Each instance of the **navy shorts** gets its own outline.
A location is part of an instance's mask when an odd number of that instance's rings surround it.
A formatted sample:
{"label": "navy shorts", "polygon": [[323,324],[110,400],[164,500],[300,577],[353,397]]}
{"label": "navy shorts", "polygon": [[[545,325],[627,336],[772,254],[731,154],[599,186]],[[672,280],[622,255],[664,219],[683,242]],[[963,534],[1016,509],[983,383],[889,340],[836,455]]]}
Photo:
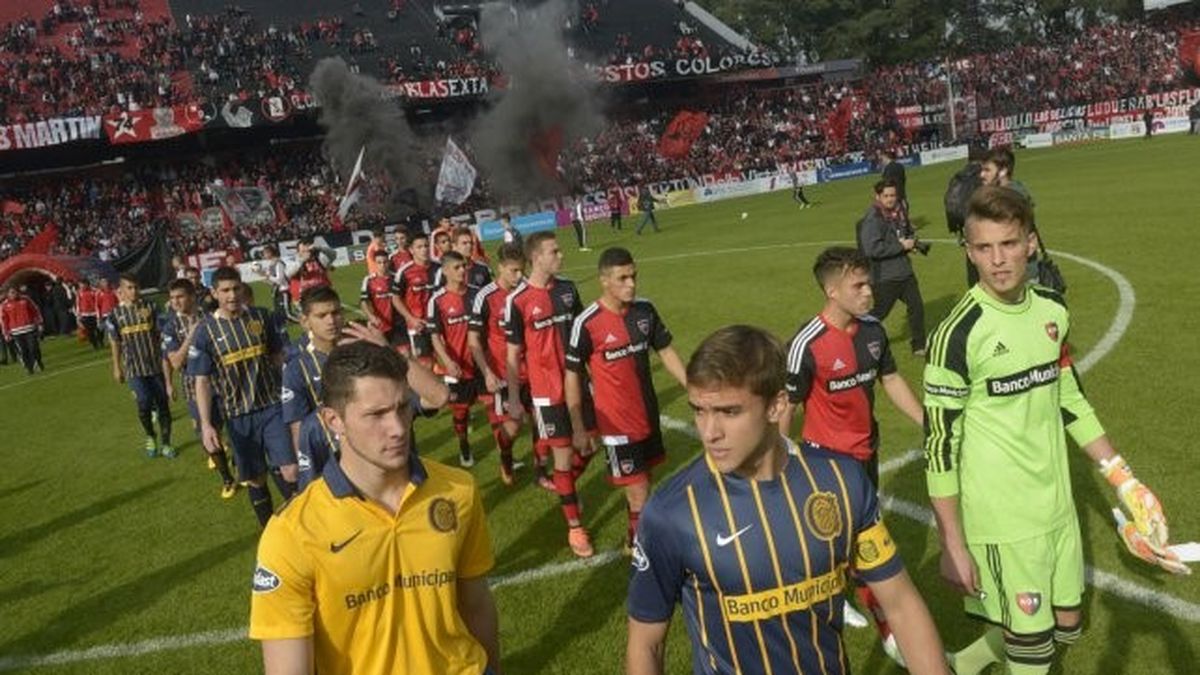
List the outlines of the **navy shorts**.
{"label": "navy shorts", "polygon": [[166,392],[164,375],[152,375],[154,376],[127,377],[127,383],[135,396],[139,410],[161,410],[170,406]]}
{"label": "navy shorts", "polygon": [[[223,423],[223,418],[220,406],[215,401],[211,403],[210,420],[213,427],[219,431],[222,427]],[[198,402],[195,399],[187,400],[187,405],[190,416],[198,427],[201,421],[199,414]]]}
{"label": "navy shorts", "polygon": [[227,422],[227,428],[238,472],[238,481],[245,482],[265,475],[271,467],[280,467],[297,463],[288,427],[282,422],[281,405],[275,404],[269,407],[234,417]]}

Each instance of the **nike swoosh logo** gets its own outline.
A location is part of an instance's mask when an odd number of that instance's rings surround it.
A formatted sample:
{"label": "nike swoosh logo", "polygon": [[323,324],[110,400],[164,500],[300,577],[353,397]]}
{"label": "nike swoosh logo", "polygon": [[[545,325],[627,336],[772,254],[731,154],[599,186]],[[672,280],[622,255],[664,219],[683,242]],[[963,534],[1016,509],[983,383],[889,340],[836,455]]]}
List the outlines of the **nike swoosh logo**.
{"label": "nike swoosh logo", "polygon": [[724,547],[735,540],[741,535],[753,527],[753,525],[748,525],[745,527],[740,529],[728,536],[725,536],[718,534],[716,538],[716,543],[718,547]]}
{"label": "nike swoosh logo", "polygon": [[340,543],[330,543],[330,549],[331,553],[338,553],[361,534],[362,530],[361,529],[352,536]]}

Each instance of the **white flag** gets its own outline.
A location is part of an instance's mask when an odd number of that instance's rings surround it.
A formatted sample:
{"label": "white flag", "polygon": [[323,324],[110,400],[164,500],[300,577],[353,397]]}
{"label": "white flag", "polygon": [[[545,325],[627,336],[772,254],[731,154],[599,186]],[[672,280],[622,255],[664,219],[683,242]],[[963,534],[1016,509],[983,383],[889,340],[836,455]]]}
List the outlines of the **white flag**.
{"label": "white flag", "polygon": [[468,199],[473,190],[477,173],[467,157],[449,136],[439,174],[435,195],[436,200],[440,202],[448,202],[456,205],[461,204]]}
{"label": "white flag", "polygon": [[346,192],[339,204],[338,215],[339,219],[344,220],[346,217],[351,207],[357,203],[360,197],[361,185],[365,179],[362,171],[362,167],[365,151],[364,145],[359,154],[346,187]]}

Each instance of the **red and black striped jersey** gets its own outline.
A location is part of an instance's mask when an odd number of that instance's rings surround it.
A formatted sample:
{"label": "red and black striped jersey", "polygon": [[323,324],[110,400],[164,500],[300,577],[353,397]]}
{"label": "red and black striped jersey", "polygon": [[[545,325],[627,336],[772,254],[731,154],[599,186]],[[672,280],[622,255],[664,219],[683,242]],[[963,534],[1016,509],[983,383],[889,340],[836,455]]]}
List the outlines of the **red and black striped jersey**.
{"label": "red and black striped jersey", "polygon": [[642,441],[659,433],[658,403],[651,376],[649,351],[663,349],[671,344],[672,336],[650,301],[638,298],[621,312],[613,311],[599,302],[592,303],[575,319],[566,354],[566,368],[590,375],[598,432],[613,445],[625,445]]}
{"label": "red and black striped jersey", "polygon": [[574,318],[583,310],[579,294],[573,282],[559,277],[552,277],[547,287],[537,287],[524,280],[510,295],[506,305],[505,321],[508,343],[522,346],[529,379],[532,398],[546,400],[539,405],[554,405],[564,402],[564,385],[566,348]]}
{"label": "red and black striped jersey", "polygon": [[395,311],[392,303],[393,293],[393,283],[390,277],[385,274],[376,275],[372,274],[364,277],[361,288],[360,301],[368,303],[382,324],[381,329],[385,334],[391,331],[394,325]]}
{"label": "red and black striped jersey", "polygon": [[302,263],[297,275],[299,282],[299,290],[301,294],[308,289],[323,286],[332,286],[326,267],[318,259],[314,258]]}
{"label": "red and black striped jersey", "polygon": [[394,294],[400,296],[402,301],[412,315],[421,319],[425,319],[428,302],[434,287],[432,282],[436,269],[432,261],[423,265],[410,261],[398,268],[393,278],[392,290]]}
{"label": "red and black striped jersey", "polygon": [[786,386],[790,401],[804,406],[803,440],[862,460],[869,459],[878,445],[878,427],[873,413],[875,381],[880,377],[897,371],[891,354],[886,332],[878,321],[868,316],[855,319],[845,331],[836,329],[819,314],[797,332],[790,343]]}
{"label": "red and black striped jersey", "polygon": [[475,376],[475,365],[468,346],[468,337],[471,301],[469,289],[456,293],[444,287],[434,292],[429,301],[427,309],[428,327],[431,333],[441,335],[448,356],[462,369],[462,379],[469,380]]}
{"label": "red and black striped jersey", "polygon": [[[471,318],[469,325],[470,330],[482,336],[485,356],[488,366],[498,378],[505,379],[507,371],[507,334],[504,321],[505,311],[509,291],[492,282],[481,288],[475,295],[473,300]],[[520,382],[528,382],[528,377],[526,367],[522,358],[520,373]]]}

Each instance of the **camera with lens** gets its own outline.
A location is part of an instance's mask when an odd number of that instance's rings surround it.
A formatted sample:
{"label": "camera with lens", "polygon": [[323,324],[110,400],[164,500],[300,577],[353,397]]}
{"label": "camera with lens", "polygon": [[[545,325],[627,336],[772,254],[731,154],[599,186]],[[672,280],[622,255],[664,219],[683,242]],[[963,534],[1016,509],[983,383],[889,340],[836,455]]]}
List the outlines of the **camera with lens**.
{"label": "camera with lens", "polygon": [[928,242],[920,241],[922,240],[914,240],[914,249],[922,255],[927,256],[931,250],[932,244]]}

